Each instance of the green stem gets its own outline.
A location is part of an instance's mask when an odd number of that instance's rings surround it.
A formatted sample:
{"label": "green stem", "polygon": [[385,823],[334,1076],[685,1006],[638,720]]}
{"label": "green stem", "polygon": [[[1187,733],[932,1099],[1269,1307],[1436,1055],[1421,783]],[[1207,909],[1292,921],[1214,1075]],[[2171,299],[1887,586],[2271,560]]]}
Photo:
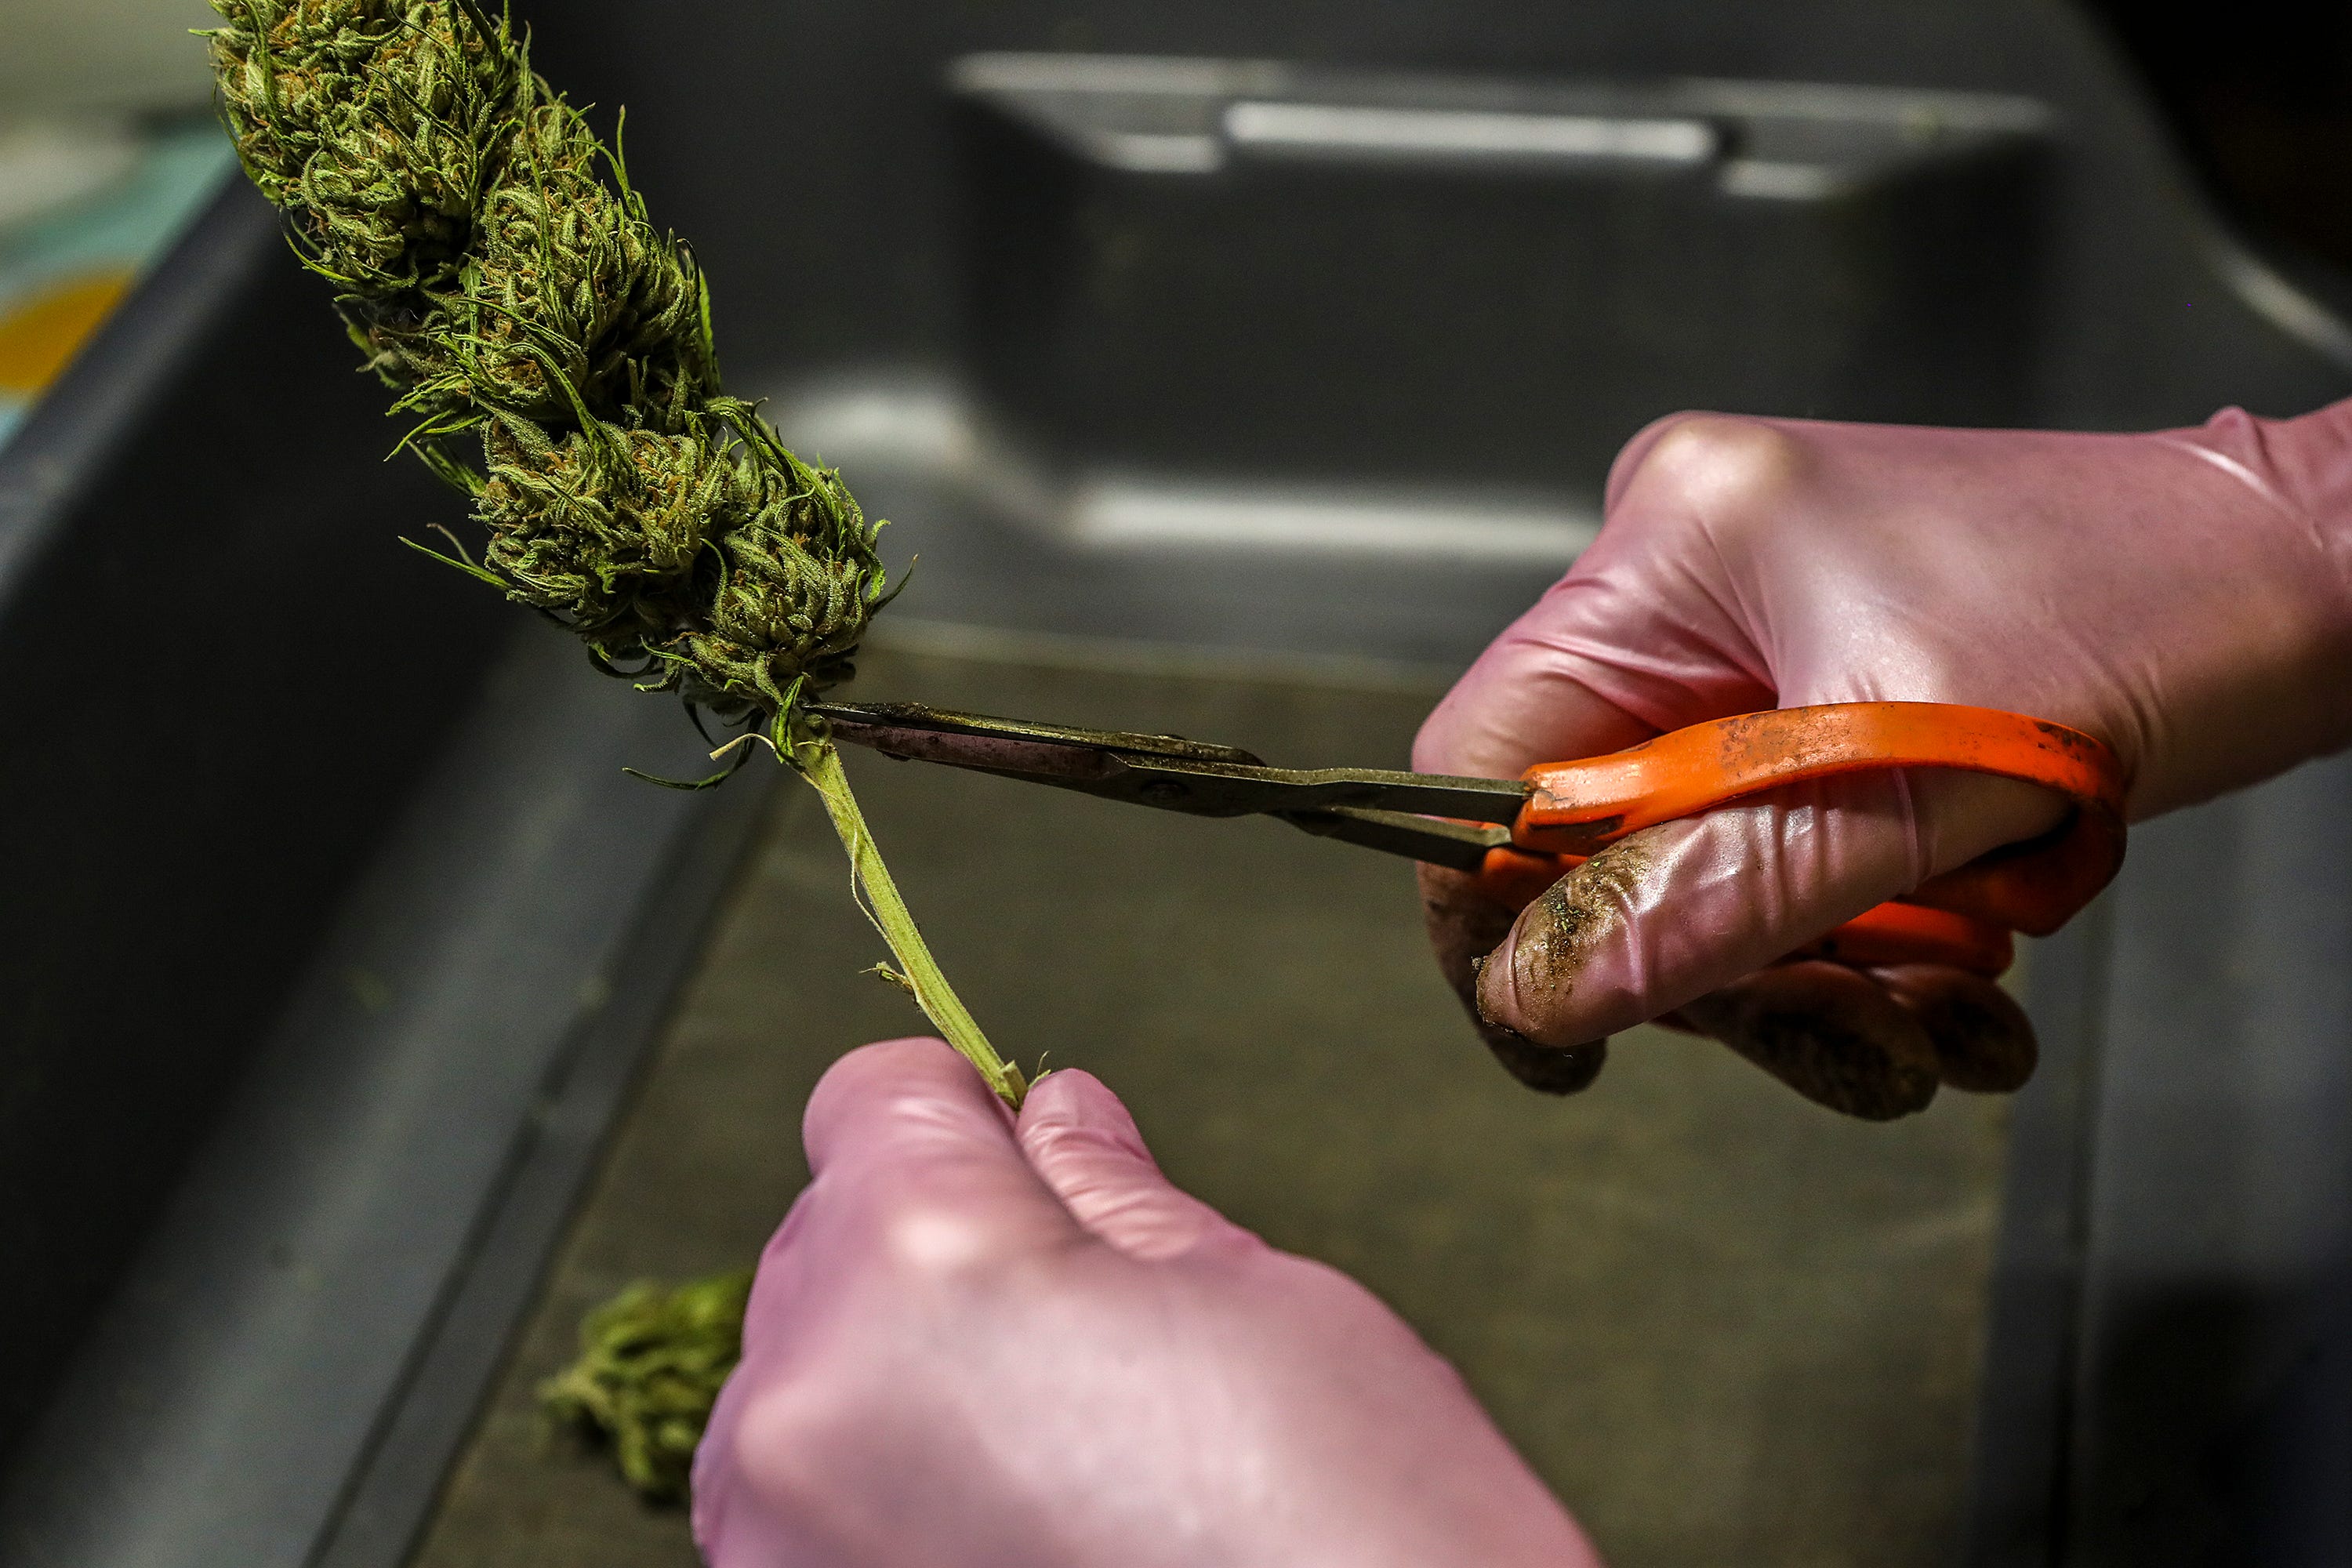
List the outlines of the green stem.
{"label": "green stem", "polygon": [[900,974],[919,1005],[949,1043],[973,1064],[992,1090],[1017,1110],[1028,1087],[1018,1067],[1001,1058],[949,983],[929,951],[881,857],[849,784],[837,748],[828,740],[795,736],[791,753],[792,764],[819,795],[851,861],[856,880],[865,895],[873,920],[900,966]]}

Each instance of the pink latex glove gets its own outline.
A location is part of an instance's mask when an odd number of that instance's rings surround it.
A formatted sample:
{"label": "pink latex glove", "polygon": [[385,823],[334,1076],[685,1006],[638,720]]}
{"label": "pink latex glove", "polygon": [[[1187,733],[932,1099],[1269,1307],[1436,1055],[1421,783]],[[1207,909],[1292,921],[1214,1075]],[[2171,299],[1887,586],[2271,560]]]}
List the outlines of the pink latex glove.
{"label": "pink latex glove", "polygon": [[[1420,770],[1507,776],[1537,763],[1611,752],[1661,731],[1741,711],[1859,700],[1937,700],[2012,710],[2085,730],[2113,746],[2128,772],[2130,816],[2142,819],[2258,780],[2352,740],[2352,402],[2285,422],[2225,411],[2200,428],[2132,436],[1948,430],[1684,415],[1660,421],[1628,444],[1612,470],[1601,537],[1562,581],[1490,647],[1423,724],[1413,756]],[[1639,833],[1597,856],[1514,920],[1460,874],[1424,868],[1423,900],[1441,962],[1508,1067],[1535,1086],[1567,1093],[1598,1071],[1607,1034],[1662,1015],[1725,1040],[1811,1098],[1852,1113],[1885,1118],[1924,1107],[1940,1080],[1972,1089],[2013,1089],[2032,1070],[2034,1045],[2022,1014],[1992,984],[1927,965],[1864,972],[1819,962],[1761,967],[1931,875],[2053,826],[2060,806],[2031,785],[1923,771],[1817,784]]]}
{"label": "pink latex glove", "polygon": [[1035,1085],[1017,1122],[961,1059],[937,1039],[905,1039],[864,1047],[832,1068],[811,1098],[803,1131],[814,1177],[765,1251],[747,1311],[743,1359],[720,1396],[695,1462],[693,1527],[711,1568],[975,1568],[1374,1567],[1458,1563],[1584,1568],[1598,1562],[1572,1521],[1488,1421],[1453,1370],[1364,1289],[1329,1268],[1276,1251],[1166,1182],[1118,1099],[1089,1074],[1058,1071]]}

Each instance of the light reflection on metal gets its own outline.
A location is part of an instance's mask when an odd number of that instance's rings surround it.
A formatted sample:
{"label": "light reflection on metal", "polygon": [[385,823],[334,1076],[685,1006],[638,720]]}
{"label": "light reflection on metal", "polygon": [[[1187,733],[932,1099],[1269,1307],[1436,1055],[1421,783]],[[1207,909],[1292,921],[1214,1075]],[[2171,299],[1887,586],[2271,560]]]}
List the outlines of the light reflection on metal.
{"label": "light reflection on metal", "polygon": [[1222,119],[1226,136],[1238,146],[1293,152],[1472,159],[1514,158],[1626,161],[1682,164],[1706,162],[1717,153],[1720,136],[1711,123],[1696,119],[1463,110],[1243,100],[1227,106]]}
{"label": "light reflection on metal", "polygon": [[1394,560],[1440,558],[1455,563],[1565,568],[1598,535],[1599,516],[1564,498],[1500,491],[1486,493],[1273,480],[1234,482],[1120,471],[1063,472],[1007,432],[985,426],[980,412],[951,384],[910,379],[844,377],[803,384],[780,399],[776,417],[809,451],[829,466],[917,472],[950,484],[1006,520],[1081,548],[1106,552],[1245,551]]}

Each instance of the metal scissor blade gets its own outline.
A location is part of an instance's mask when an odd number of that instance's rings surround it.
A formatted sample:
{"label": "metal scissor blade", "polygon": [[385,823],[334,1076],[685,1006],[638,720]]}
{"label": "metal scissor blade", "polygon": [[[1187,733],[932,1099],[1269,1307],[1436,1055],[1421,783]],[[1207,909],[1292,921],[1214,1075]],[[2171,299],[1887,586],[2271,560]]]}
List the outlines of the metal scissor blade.
{"label": "metal scissor blade", "polygon": [[918,760],[1087,790],[1104,780],[1117,765],[1113,754],[1083,743],[946,728],[934,722],[910,723],[879,711],[866,712],[839,704],[808,704],[806,710],[826,720],[831,735],[838,741],[870,748],[898,760]]}
{"label": "metal scissor blade", "polygon": [[[1261,767],[1261,758],[1244,750],[1168,735],[1088,730],[938,709],[913,703],[845,704],[818,701],[803,704],[806,710],[824,718],[838,731],[845,727],[866,732],[863,735],[842,734],[859,744],[878,745],[884,736],[895,741],[925,733],[963,742],[998,742],[1094,752],[1108,752]],[[950,744],[938,760],[946,761],[959,750]]]}
{"label": "metal scissor blade", "polygon": [[899,704],[814,703],[808,710],[828,721],[837,738],[891,754],[1020,778],[1160,808],[1211,816],[1292,814],[1349,808],[1506,823],[1515,821],[1527,795],[1521,782],[1360,769],[1292,770],[1268,767],[1246,751],[1171,736],[1087,731]]}
{"label": "metal scissor blade", "polygon": [[1403,813],[1362,808],[1339,807],[1322,810],[1282,813],[1282,819],[1308,833],[1464,871],[1475,872],[1484,868],[1488,851],[1512,844],[1510,829],[1503,825],[1455,822]]}

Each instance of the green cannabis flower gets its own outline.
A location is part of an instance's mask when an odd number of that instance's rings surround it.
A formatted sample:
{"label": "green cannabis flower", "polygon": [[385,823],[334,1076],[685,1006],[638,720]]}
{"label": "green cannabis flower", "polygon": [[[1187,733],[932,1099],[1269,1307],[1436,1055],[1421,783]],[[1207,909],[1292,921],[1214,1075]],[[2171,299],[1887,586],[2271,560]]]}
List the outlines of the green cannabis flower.
{"label": "green cannabis flower", "polygon": [[425,5],[349,4],[331,6],[266,5],[216,6],[230,25],[209,33],[222,109],[248,174],[267,197],[289,213],[310,256],[328,275],[352,289],[353,304],[390,303],[408,290],[453,287],[474,235],[475,218],[500,172],[485,161],[503,158],[530,93],[524,58],[484,29],[431,26]]}
{"label": "green cannabis flower", "polygon": [[[730,721],[759,714],[784,745],[797,697],[846,679],[867,621],[887,596],[872,525],[834,472],[798,460],[749,404],[723,395],[712,343],[708,285],[687,247],[652,226],[621,164],[581,115],[530,68],[527,42],[475,0],[211,0],[226,25],[208,33],[223,112],[248,175],[285,216],[306,263],[338,287],[336,304],[369,364],[419,421],[409,440],[441,474],[470,493],[488,534],[484,565],[456,562],[577,631],[600,666]],[[479,466],[449,449],[469,432],[481,439]]]}
{"label": "green cannabis flower", "polygon": [[[641,653],[677,664],[705,704],[723,709],[726,692],[759,693],[759,706],[779,712],[788,699],[778,680],[803,672],[816,689],[846,678],[879,574],[836,522],[858,511],[835,474],[803,464],[754,423],[732,444],[710,438],[708,416],[689,412],[678,435],[588,422],[560,438],[516,416],[497,415],[483,429],[488,478],[478,488],[476,510],[491,531],[486,558],[516,599],[561,615],[606,664]],[[704,606],[698,626],[680,628],[673,618],[677,600],[689,593]],[[730,571],[705,583],[700,579],[715,544],[728,552]]]}
{"label": "green cannabis flower", "polygon": [[687,1496],[692,1458],[720,1388],[740,1356],[741,1328],[752,1275],[747,1270],[697,1279],[667,1290],[651,1282],[639,1281],[585,1318],[580,1332],[580,1360],[540,1388],[541,1405],[551,1418],[589,1436],[609,1442],[624,1476],[648,1501],[680,1502]]}
{"label": "green cannabis flower", "polygon": [[[888,873],[823,727],[795,721],[799,697],[847,679],[866,625],[888,596],[871,525],[835,473],[798,459],[749,404],[723,394],[712,343],[709,288],[689,249],[652,226],[617,157],[530,66],[527,44],[478,0],[210,0],[226,25],[207,33],[224,116],[248,176],[284,214],[298,253],[337,288],[336,305],[353,340],[415,425],[405,444],[469,496],[488,535],[482,559],[441,557],[571,627],[599,666],[726,721],[764,719],[775,752],[817,791],[850,858],[856,885],[918,1003],[998,1094],[1017,1109],[1027,1084],[1018,1068],[999,1056],[941,973]],[[649,1498],[680,1498],[716,1393],[739,1354],[748,1272],[664,1290],[641,1283],[588,1318],[580,1363],[541,1390],[551,1412],[608,1436],[624,1474]]]}
{"label": "green cannabis flower", "polygon": [[[224,117],[249,177],[284,212],[297,251],[330,281],[350,333],[415,424],[404,444],[469,496],[488,535],[481,563],[432,552],[570,627],[600,667],[726,721],[763,721],[775,754],[817,790],[850,858],[866,908],[919,1005],[1001,1096],[1018,1107],[1026,1080],[997,1054],[938,968],[888,875],[823,727],[800,721],[800,697],[846,679],[870,616],[891,596],[870,524],[835,472],[802,462],[748,403],[723,394],[712,343],[709,287],[688,247],[653,226],[618,158],[530,65],[528,43],[480,0],[210,0],[226,25],[206,32]],[[452,448],[476,437],[480,458]]]}

